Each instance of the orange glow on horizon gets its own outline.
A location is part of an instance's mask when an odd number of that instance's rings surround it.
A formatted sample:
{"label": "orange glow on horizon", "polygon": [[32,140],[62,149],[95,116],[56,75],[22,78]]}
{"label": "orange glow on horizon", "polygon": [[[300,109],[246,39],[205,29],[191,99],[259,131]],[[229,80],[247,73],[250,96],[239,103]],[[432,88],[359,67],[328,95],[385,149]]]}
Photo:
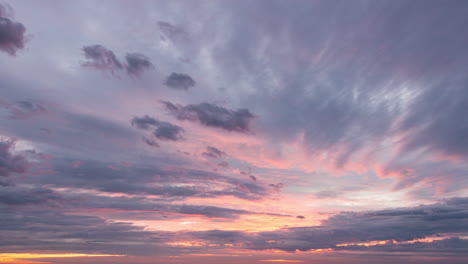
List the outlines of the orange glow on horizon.
{"label": "orange glow on horizon", "polygon": [[121,256],[126,256],[124,255],[117,255],[95,254],[77,254],[73,253],[57,254],[52,254],[30,253],[0,253],[0,263],[20,264],[35,263],[51,263],[49,262],[24,261],[21,260],[27,259],[31,259],[52,258],[59,258],[80,257],[98,257]]}

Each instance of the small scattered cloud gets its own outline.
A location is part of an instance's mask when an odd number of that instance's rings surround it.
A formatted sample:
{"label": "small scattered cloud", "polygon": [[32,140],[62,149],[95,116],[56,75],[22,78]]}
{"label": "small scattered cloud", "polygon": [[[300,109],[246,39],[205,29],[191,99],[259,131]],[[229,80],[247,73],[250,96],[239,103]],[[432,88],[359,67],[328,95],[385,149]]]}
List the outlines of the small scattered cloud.
{"label": "small scattered cloud", "polygon": [[254,116],[248,109],[231,110],[214,104],[207,103],[191,104],[184,106],[172,103],[167,101],[162,101],[163,104],[170,114],[171,114],[180,120],[185,120],[199,123],[205,126],[218,128],[229,131],[245,133],[250,133],[251,131],[250,123]]}
{"label": "small scattered cloud", "polygon": [[112,73],[117,70],[121,70],[123,68],[122,63],[118,60],[113,51],[109,50],[101,45],[92,45],[90,46],[84,46],[82,49],[83,52],[88,61],[82,64],[85,67],[92,67],[104,71],[108,71]]}
{"label": "small scattered cloud", "polygon": [[150,127],[154,128],[153,134],[157,139],[164,140],[178,141],[183,139],[182,134],[184,131],[184,129],[176,125],[166,122],[155,119],[146,115],[147,116],[141,117],[134,117],[131,122],[132,125],[140,129],[149,129]]}
{"label": "small scattered cloud", "polygon": [[206,151],[202,153],[203,156],[207,158],[211,158],[216,159],[225,157],[227,154],[224,152],[216,148],[211,146],[207,146]]}
{"label": "small scattered cloud", "polygon": [[191,76],[181,73],[176,73],[172,72],[167,78],[165,82],[165,85],[172,88],[177,89],[183,90],[187,90],[192,87],[195,86],[196,83]]}
{"label": "small scattered cloud", "polygon": [[25,26],[21,23],[11,20],[9,9],[12,9],[7,6],[0,5],[0,50],[1,50],[13,56],[16,55],[17,51],[24,48],[25,39],[25,35],[26,30]]}
{"label": "small scattered cloud", "polygon": [[125,67],[128,73],[131,74],[135,75],[139,75],[144,71],[153,67],[153,65],[150,61],[149,58],[142,54],[138,53],[128,53],[125,57],[127,63]]}
{"label": "small scattered cloud", "polygon": [[125,57],[125,63],[120,62],[120,60],[115,56],[114,52],[101,45],[96,45],[84,46],[82,50],[87,61],[81,64],[84,67],[90,67],[106,72],[113,74],[117,73],[119,71],[125,70],[128,74],[132,75],[137,76],[146,70],[154,67],[150,61],[148,57],[140,53],[127,53]]}

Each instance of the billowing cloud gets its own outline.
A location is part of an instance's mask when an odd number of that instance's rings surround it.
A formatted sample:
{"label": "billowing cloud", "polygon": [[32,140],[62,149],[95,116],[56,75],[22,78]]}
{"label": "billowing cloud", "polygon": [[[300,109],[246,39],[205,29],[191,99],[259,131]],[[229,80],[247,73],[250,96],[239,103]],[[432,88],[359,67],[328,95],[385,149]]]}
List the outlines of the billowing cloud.
{"label": "billowing cloud", "polygon": [[82,49],[83,52],[88,61],[82,64],[85,67],[92,67],[100,70],[107,71],[113,73],[117,70],[121,70],[123,67],[120,61],[118,60],[113,51],[109,50],[101,45],[92,45],[90,46],[84,46]]}
{"label": "billowing cloud", "polygon": [[10,55],[15,55],[17,51],[24,48],[25,37],[24,34],[26,30],[25,26],[23,24],[14,21],[9,18],[7,7],[0,4],[0,50],[4,51]]}
{"label": "billowing cloud", "polygon": [[127,71],[129,74],[138,75],[142,73],[144,71],[149,69],[153,67],[153,65],[150,61],[149,58],[142,54],[138,53],[129,53],[125,56],[126,62],[127,62],[125,67]]}
{"label": "billowing cloud", "polygon": [[219,128],[229,131],[241,132],[242,133],[247,133],[251,132],[250,122],[255,116],[247,109],[231,110],[217,105],[208,103],[192,104],[184,106],[165,101],[163,103],[168,112],[180,120],[186,120],[199,123],[205,126]]}
{"label": "billowing cloud", "polygon": [[187,90],[192,87],[196,84],[194,80],[189,75],[181,73],[176,73],[172,72],[167,78],[165,82],[165,85],[172,88],[177,89]]}

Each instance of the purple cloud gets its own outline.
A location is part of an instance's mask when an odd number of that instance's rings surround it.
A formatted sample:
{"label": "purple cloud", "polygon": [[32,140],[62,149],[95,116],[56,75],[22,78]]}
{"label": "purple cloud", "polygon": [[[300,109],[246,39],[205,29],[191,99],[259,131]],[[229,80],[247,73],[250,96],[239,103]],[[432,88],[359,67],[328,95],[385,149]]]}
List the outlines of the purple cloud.
{"label": "purple cloud", "polygon": [[140,129],[148,129],[152,126],[154,129],[153,134],[157,139],[164,140],[178,141],[183,139],[182,134],[184,131],[184,129],[176,125],[166,122],[157,120],[153,118],[146,115],[146,116],[140,118],[138,117],[134,117],[131,122],[132,125]]}
{"label": "purple cloud", "polygon": [[11,153],[15,145],[15,141],[7,139],[8,140],[2,139],[0,142],[0,176],[8,176],[13,173],[23,173],[27,170],[28,164],[27,160],[23,155]]}
{"label": "purple cloud", "polygon": [[95,68],[99,70],[108,71],[112,73],[123,68],[122,64],[120,62],[112,51],[108,49],[101,45],[93,45],[89,46],[84,46],[82,49],[83,52],[88,61],[82,64],[85,67],[91,67]]}
{"label": "purple cloud", "polygon": [[125,56],[126,62],[127,62],[125,67],[128,73],[134,75],[139,75],[144,71],[152,68],[154,66],[153,65],[150,61],[145,55],[138,53],[129,53]]}
{"label": "purple cloud", "polygon": [[205,126],[219,128],[230,131],[245,133],[251,133],[250,123],[254,116],[248,109],[231,110],[217,105],[208,103],[192,104],[184,106],[165,101],[163,104],[170,114],[171,114],[180,120],[186,120],[199,123]]}
{"label": "purple cloud", "polygon": [[224,152],[216,148],[211,146],[207,146],[206,151],[201,154],[204,156],[204,157],[216,159],[225,157],[227,154]]}
{"label": "purple cloud", "polygon": [[165,85],[172,88],[176,89],[187,90],[192,87],[195,86],[196,82],[189,75],[181,73],[176,73],[172,72],[167,78],[165,82]]}
{"label": "purple cloud", "polygon": [[0,50],[1,50],[13,56],[16,55],[17,51],[24,48],[25,37],[24,34],[26,30],[25,26],[18,22],[12,21],[8,16],[6,7],[0,4]]}

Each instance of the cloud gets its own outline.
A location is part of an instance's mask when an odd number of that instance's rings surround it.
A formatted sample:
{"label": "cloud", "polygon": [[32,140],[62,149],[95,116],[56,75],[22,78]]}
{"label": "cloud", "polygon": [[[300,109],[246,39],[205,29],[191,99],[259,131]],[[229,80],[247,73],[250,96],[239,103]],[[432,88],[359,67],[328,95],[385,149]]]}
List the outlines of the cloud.
{"label": "cloud", "polygon": [[13,173],[23,173],[27,170],[28,164],[27,160],[23,155],[17,154],[13,154],[12,151],[15,144],[15,140],[4,139],[0,139],[0,176],[8,176]]}
{"label": "cloud", "polygon": [[154,67],[150,61],[145,55],[138,53],[127,53],[125,57],[126,63],[121,63],[115,55],[113,51],[109,50],[101,45],[93,45],[89,46],[84,46],[82,49],[86,58],[89,60],[81,65],[87,67],[91,67],[114,74],[118,71],[125,69],[128,74],[137,76],[146,70]]}
{"label": "cloud", "polygon": [[201,154],[204,156],[204,157],[216,159],[225,157],[227,154],[224,152],[216,148],[211,146],[207,146],[206,151]]}
{"label": "cloud", "polygon": [[31,117],[46,113],[48,112],[46,108],[42,105],[41,104],[30,101],[19,101],[15,103],[12,103],[4,101],[0,101],[0,107],[2,107],[8,110],[9,110],[10,114],[11,114],[10,118],[13,119],[22,120],[31,118]]}
{"label": "cloud", "polygon": [[410,135],[405,138],[402,152],[415,151],[425,148],[444,155],[453,156],[468,157],[468,142],[465,137],[468,133],[468,127],[465,123],[466,119],[464,113],[468,111],[468,92],[466,88],[468,84],[468,79],[464,78],[456,81],[453,80],[436,84],[430,85],[423,90],[410,107],[408,112],[404,119],[399,126],[399,130]]}
{"label": "cloud", "polygon": [[192,87],[196,84],[194,80],[189,75],[181,73],[176,73],[172,72],[167,78],[165,82],[165,84],[169,87],[176,89],[187,90]]}
{"label": "cloud", "polygon": [[184,129],[176,125],[166,122],[157,120],[153,118],[146,115],[147,116],[141,117],[134,117],[131,122],[132,125],[140,129],[149,129],[150,127],[154,127],[153,135],[158,139],[163,140],[179,141],[183,139],[182,134],[184,131]]}
{"label": "cloud", "polygon": [[143,136],[142,138],[143,142],[144,142],[148,145],[154,147],[159,147],[159,145],[154,139],[148,138]]}
{"label": "cloud", "polygon": [[245,133],[251,133],[250,123],[254,116],[248,109],[231,110],[217,105],[208,103],[190,104],[185,106],[177,105],[164,100],[163,104],[169,112],[171,114],[180,120],[186,120],[199,123],[205,126],[219,128],[230,131]]}
{"label": "cloud", "polygon": [[[210,243],[231,244],[239,243],[240,247],[256,250],[277,249],[292,252],[299,250],[304,251],[315,249],[354,250],[392,252],[396,251],[407,252],[417,252],[421,251],[436,252],[466,252],[468,244],[465,240],[454,238],[428,243],[418,243],[414,244],[410,241],[436,236],[452,236],[456,234],[463,236],[468,235],[468,227],[465,223],[468,219],[468,198],[464,197],[446,200],[440,203],[413,207],[379,210],[363,212],[341,212],[325,220],[318,226],[287,228],[275,231],[258,232],[254,234],[238,231],[218,231],[194,232],[190,233],[193,237],[205,240]],[[383,241],[388,244],[382,245],[352,246],[374,241]]]}
{"label": "cloud", "polygon": [[61,206],[61,203],[68,201],[58,193],[49,189],[41,187],[30,187],[8,186],[4,187],[0,186],[0,204],[11,206],[29,206],[46,205],[50,207],[55,207],[59,205]]}
{"label": "cloud", "polygon": [[166,38],[176,42],[179,41],[184,40],[188,37],[187,36],[183,29],[167,22],[162,21],[158,21],[158,26],[161,32],[160,37],[161,35],[161,39],[165,41],[167,39]]}
{"label": "cloud", "polygon": [[[163,242],[167,241],[166,233],[162,232],[146,232],[143,227],[138,227],[128,223],[123,222],[107,221],[98,217],[81,215],[66,215],[60,211],[46,210],[38,210],[18,211],[2,210],[0,213],[1,217],[0,234],[3,239],[0,243],[1,251],[16,252],[32,252],[36,251],[61,252],[69,252],[86,253],[95,252],[113,254],[130,254],[149,255],[156,249],[165,248],[166,253],[171,250],[167,247],[165,247]],[[27,234],[27,240],[22,234]]]}
{"label": "cloud", "polygon": [[84,46],[82,49],[83,52],[88,61],[82,64],[85,67],[91,67],[95,68],[99,70],[108,71],[112,73],[123,68],[121,62],[117,58],[114,53],[110,50],[101,45],[93,45],[89,46]]}
{"label": "cloud", "polygon": [[139,75],[144,71],[152,68],[154,66],[153,65],[150,61],[145,55],[138,53],[129,53],[125,56],[126,62],[127,62],[125,67],[128,73],[134,75]]}
{"label": "cloud", "polygon": [[[46,185],[52,187],[78,188],[96,190],[101,192],[137,195],[155,195],[165,198],[185,199],[189,197],[214,198],[214,197],[231,196],[248,200],[257,200],[262,199],[270,195],[265,187],[255,182],[234,178],[208,171],[182,168],[182,164],[176,168],[161,166],[147,166],[132,165],[124,166],[118,163],[87,160],[80,160],[80,167],[75,167],[71,164],[75,161],[69,161],[57,159],[53,161],[49,172],[38,176],[29,178],[27,183]],[[161,160],[152,161],[156,164],[161,164]],[[249,190],[239,189],[239,184]]]}
{"label": "cloud", "polygon": [[135,197],[112,197],[96,194],[92,191],[84,192],[77,191],[70,189],[66,191],[57,191],[43,187],[9,186],[4,187],[0,186],[0,206],[4,205],[17,210],[28,210],[40,206],[44,208],[58,208],[65,210],[79,212],[82,210],[90,210],[116,218],[123,219],[130,216],[129,220],[142,219],[162,219],[170,215],[171,219],[196,216],[211,218],[237,219],[240,215],[251,214],[266,214],[238,209],[233,209],[214,206],[195,205],[187,204],[180,205],[176,204],[171,204],[172,200],[168,199],[143,197],[139,196]]}
{"label": "cloud", "polygon": [[18,22],[12,21],[8,16],[7,7],[0,4],[0,50],[1,50],[13,56],[16,55],[17,51],[24,48],[25,37],[24,34],[26,30],[25,26]]}

